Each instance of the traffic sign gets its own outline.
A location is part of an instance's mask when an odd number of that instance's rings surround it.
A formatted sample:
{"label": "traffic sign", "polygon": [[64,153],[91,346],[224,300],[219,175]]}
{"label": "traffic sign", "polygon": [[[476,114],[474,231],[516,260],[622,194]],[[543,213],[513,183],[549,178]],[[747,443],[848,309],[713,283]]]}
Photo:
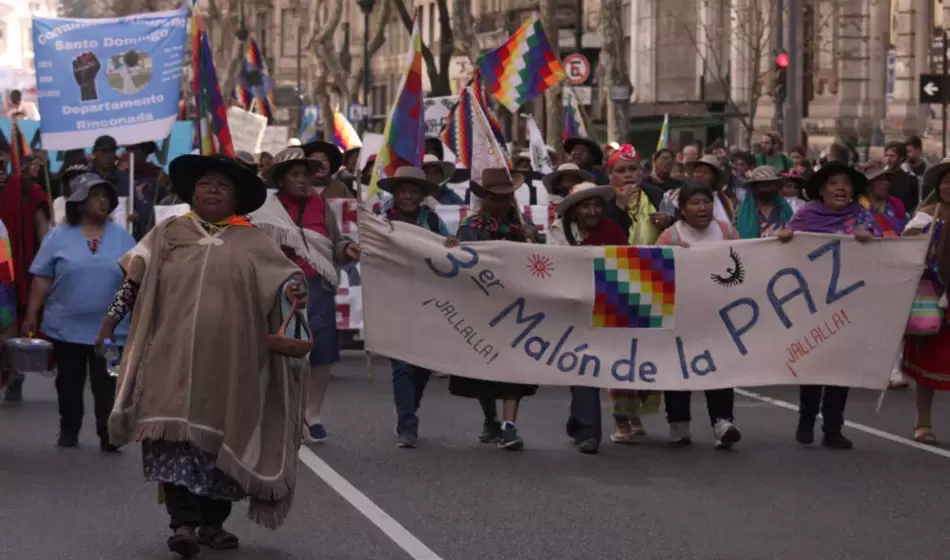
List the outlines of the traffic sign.
{"label": "traffic sign", "polygon": [[589,60],[583,54],[573,53],[564,58],[564,64],[568,79],[571,84],[577,85],[585,83],[589,78],[591,70],[591,66]]}
{"label": "traffic sign", "polygon": [[920,87],[919,94],[921,103],[936,104],[943,103],[947,96],[947,84],[946,76],[942,74],[920,74]]}

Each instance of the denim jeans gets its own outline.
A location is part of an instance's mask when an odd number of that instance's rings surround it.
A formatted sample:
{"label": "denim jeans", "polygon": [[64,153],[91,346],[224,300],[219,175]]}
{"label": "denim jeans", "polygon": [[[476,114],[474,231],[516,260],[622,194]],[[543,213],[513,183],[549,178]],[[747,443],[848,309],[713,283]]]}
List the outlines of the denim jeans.
{"label": "denim jeans", "polygon": [[570,414],[566,427],[568,436],[578,441],[593,439],[600,442],[602,437],[601,405],[599,387],[571,386],[571,395]]}
{"label": "denim jeans", "polygon": [[397,416],[397,433],[418,435],[418,418],[416,414],[419,408],[424,391],[431,375],[431,371],[399,360],[393,359],[391,361],[393,376],[393,393]]}

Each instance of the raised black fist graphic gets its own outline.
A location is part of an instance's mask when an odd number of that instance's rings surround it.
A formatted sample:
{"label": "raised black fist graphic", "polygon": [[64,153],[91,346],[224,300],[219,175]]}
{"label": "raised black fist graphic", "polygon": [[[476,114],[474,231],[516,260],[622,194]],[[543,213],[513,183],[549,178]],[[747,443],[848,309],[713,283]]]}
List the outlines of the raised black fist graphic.
{"label": "raised black fist graphic", "polygon": [[91,52],[87,52],[76,57],[72,62],[74,77],[80,89],[82,101],[92,101],[98,99],[98,93],[96,85],[96,78],[101,68],[101,63],[95,54]]}

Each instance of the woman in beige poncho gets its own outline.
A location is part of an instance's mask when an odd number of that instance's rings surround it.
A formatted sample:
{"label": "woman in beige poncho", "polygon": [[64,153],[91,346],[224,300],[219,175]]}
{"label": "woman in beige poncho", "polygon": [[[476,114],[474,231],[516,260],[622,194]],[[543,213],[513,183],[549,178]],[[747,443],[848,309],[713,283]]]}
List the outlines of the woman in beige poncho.
{"label": "woman in beige poncho", "polygon": [[111,335],[116,324],[131,309],[132,320],[109,427],[113,444],[142,443],[144,473],[148,480],[159,482],[174,533],[168,540],[168,548],[187,558],[200,552],[200,543],[214,548],[237,548],[238,538],[222,528],[234,501],[250,499],[249,518],[272,529],[281,525],[291,506],[296,477],[296,454],[301,438],[306,361],[274,353],[275,337],[288,314],[293,321],[285,332],[309,339],[305,319],[292,312],[291,300],[302,300],[305,309],[306,285],[301,271],[266,233],[252,225],[246,216],[262,204],[267,194],[259,177],[227,157],[187,155],[172,161],[169,174],[180,196],[192,206],[192,213],[160,223],[120,262],[128,275],[101,330],[100,342]]}

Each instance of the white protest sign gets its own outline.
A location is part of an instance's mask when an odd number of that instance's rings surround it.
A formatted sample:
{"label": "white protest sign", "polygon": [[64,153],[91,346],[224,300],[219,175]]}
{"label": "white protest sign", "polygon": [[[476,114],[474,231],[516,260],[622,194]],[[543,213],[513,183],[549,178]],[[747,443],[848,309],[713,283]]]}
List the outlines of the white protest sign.
{"label": "white protest sign", "polygon": [[447,119],[452,109],[458,102],[458,96],[444,96],[440,97],[429,97],[424,100],[424,114],[427,137],[439,137]]}
{"label": "white protest sign", "polygon": [[266,126],[259,148],[259,152],[267,152],[274,156],[287,147],[289,136],[289,130],[287,126]]}
{"label": "white protest sign", "polygon": [[473,378],[545,385],[584,385],[618,389],[697,390],[743,386],[821,384],[880,389],[886,387],[896,348],[903,333],[922,267],[927,238],[909,238],[858,243],[847,237],[798,233],[787,245],[775,239],[745,240],[681,247],[569,247],[499,242],[477,243],[446,250],[443,239],[417,226],[384,222],[361,209],[359,218],[366,350],[431,369]]}
{"label": "white protest sign", "polygon": [[228,125],[235,151],[242,150],[255,155],[260,152],[260,148],[267,126],[267,118],[233,106],[228,108]]}
{"label": "white protest sign", "polygon": [[181,216],[187,214],[190,210],[190,205],[186,204],[178,204],[174,205],[158,205],[154,207],[155,219],[155,223],[156,225],[170,218]]}
{"label": "white protest sign", "polygon": [[376,133],[366,132],[361,139],[361,147],[358,160],[357,170],[361,170],[365,167],[366,163],[370,156],[377,155],[382,147],[383,146],[384,138],[382,134]]}

